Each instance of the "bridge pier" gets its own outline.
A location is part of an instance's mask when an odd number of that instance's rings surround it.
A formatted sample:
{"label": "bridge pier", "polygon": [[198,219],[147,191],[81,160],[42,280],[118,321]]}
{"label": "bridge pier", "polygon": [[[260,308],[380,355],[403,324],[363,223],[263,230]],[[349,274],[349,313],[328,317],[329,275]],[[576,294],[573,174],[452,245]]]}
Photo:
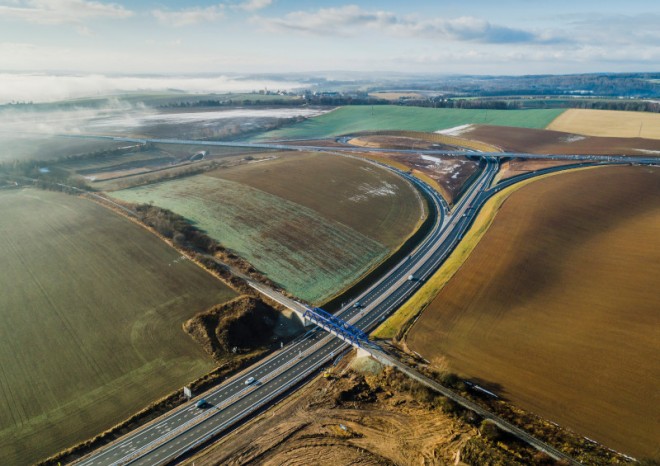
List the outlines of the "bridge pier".
{"label": "bridge pier", "polygon": [[303,312],[297,309],[293,310],[295,314],[299,319],[302,323],[304,327],[307,327],[315,325],[315,323],[305,317]]}
{"label": "bridge pier", "polygon": [[356,357],[359,358],[364,357],[368,357],[373,359],[381,364],[385,366],[394,366],[394,363],[390,359],[385,357],[377,351],[376,351],[362,347],[357,348],[357,353]]}
{"label": "bridge pier", "polygon": [[357,349],[357,358],[367,357],[371,357],[373,358],[372,354],[364,348],[361,347]]}

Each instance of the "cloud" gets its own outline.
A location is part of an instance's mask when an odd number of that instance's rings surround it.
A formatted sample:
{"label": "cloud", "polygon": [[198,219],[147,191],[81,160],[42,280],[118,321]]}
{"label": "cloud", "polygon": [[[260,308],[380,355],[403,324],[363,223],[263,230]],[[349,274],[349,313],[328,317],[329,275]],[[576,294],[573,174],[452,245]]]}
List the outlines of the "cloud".
{"label": "cloud", "polygon": [[240,9],[246,11],[251,11],[249,12],[260,10],[269,6],[272,4],[272,0],[248,0],[241,2],[232,6],[236,9]]}
{"label": "cloud", "polygon": [[162,24],[170,26],[179,27],[187,26],[197,24],[203,22],[212,22],[224,18],[225,14],[225,4],[217,4],[205,8],[197,7],[189,8],[181,10],[163,10],[157,9],[152,11],[152,15]]}
{"label": "cloud", "polygon": [[493,24],[483,19],[467,16],[451,19],[440,18],[422,19],[411,16],[402,16],[386,11],[366,11],[355,4],[336,8],[323,8],[314,12],[296,11],[279,18],[254,17],[252,21],[271,31],[292,31],[316,35],[337,35],[350,36],[357,35],[365,29],[380,31],[391,35],[413,37],[443,38],[451,40],[501,44],[506,43],[551,43],[563,41],[561,38],[538,34],[531,31]]}
{"label": "cloud", "polygon": [[238,11],[246,11],[253,12],[265,8],[271,4],[273,0],[245,0],[245,1],[234,3],[220,3],[206,7],[194,7],[177,10],[154,9],[151,13],[160,23],[169,26],[180,27],[189,26],[205,22],[214,22],[225,18],[226,14],[229,10]]}
{"label": "cloud", "polygon": [[107,3],[98,1],[78,0],[17,0],[0,6],[0,18],[20,20],[40,24],[78,24],[87,19],[100,18],[107,18],[122,19],[132,16],[133,12],[115,3]]}
{"label": "cloud", "polygon": [[254,17],[253,21],[259,23],[265,28],[272,31],[295,31],[318,35],[354,35],[355,31],[351,31],[351,28],[356,26],[379,27],[396,24],[398,20],[394,14],[386,12],[368,12],[355,5],[349,5],[338,8],[324,8],[312,13],[301,11],[291,12],[280,18],[274,18]]}

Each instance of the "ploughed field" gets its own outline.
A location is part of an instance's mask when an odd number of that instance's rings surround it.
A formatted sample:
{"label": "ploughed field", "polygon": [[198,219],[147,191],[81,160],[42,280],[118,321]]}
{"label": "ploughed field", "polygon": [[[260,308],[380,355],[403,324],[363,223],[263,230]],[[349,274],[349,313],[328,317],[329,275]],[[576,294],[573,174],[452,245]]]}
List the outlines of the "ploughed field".
{"label": "ploughed field", "polygon": [[556,175],[531,183],[509,196],[488,231],[461,268],[420,317],[407,336],[408,345],[428,359],[475,380],[523,407],[622,452],[640,457],[660,454],[660,390],[660,296],[657,285],[660,281],[660,169],[649,167],[606,167]]}
{"label": "ploughed field", "polygon": [[[580,135],[578,130],[571,127],[565,128],[567,132],[526,128],[518,128],[487,125],[473,125],[465,130],[460,137],[481,141],[495,145],[506,151],[546,154],[566,154],[623,155],[660,155],[660,142],[656,139],[633,137],[604,137]],[[619,113],[631,113],[629,112],[615,112]]]}
{"label": "ploughed field", "polygon": [[375,106],[346,106],[287,127],[267,132],[258,136],[257,140],[304,139],[325,138],[365,131],[392,130],[410,130],[431,132],[466,124],[488,124],[532,128],[544,128],[565,110],[561,109],[517,110],[483,110],[407,107],[392,105],[379,105]]}
{"label": "ploughed field", "polygon": [[72,444],[95,435],[157,399],[208,372],[213,363],[181,328],[182,322],[204,309],[234,297],[234,292],[141,227],[92,202],[60,193],[16,189],[0,192],[0,232],[4,240],[0,243],[0,320],[0,371],[0,413],[0,456],[3,464],[30,464]]}
{"label": "ploughed field", "polygon": [[422,204],[419,195],[409,183],[389,171],[359,159],[323,154],[280,153],[271,159],[218,170],[195,176],[113,192],[113,196],[128,202],[145,203],[152,202],[186,217],[212,237],[247,260],[273,280],[295,295],[311,302],[320,303],[346,288],[390,254],[412,234],[421,220]]}

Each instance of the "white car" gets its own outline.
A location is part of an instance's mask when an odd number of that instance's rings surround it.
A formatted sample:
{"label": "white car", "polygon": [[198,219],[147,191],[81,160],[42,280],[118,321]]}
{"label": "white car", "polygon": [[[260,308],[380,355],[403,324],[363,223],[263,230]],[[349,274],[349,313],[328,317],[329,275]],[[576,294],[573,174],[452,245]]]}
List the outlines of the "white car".
{"label": "white car", "polygon": [[245,385],[249,385],[255,382],[255,378],[253,377],[248,377],[250,378],[246,379],[244,383]]}

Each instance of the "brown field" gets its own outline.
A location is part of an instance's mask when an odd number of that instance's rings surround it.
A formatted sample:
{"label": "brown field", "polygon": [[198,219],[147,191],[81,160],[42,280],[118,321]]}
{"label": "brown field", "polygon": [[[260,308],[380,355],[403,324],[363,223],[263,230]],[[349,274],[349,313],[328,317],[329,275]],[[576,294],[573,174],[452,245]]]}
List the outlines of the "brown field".
{"label": "brown field", "polygon": [[432,362],[476,380],[520,406],[625,453],[638,457],[660,455],[660,317],[660,298],[657,285],[660,281],[660,169],[645,167],[606,167],[558,175],[531,183],[507,198],[488,232],[464,264],[412,327],[406,343]]}
{"label": "brown field", "polygon": [[637,138],[660,139],[660,114],[643,112],[617,111],[581,109],[568,109],[560,115],[548,125],[547,129],[594,136],[629,138]]}
{"label": "brown field", "polygon": [[326,218],[339,222],[392,249],[398,247],[414,230],[414,226],[419,223],[422,212],[419,198],[412,187],[407,182],[396,175],[353,158],[315,153],[283,153],[276,159],[217,170],[208,175],[244,184],[311,209]]}
{"label": "brown field", "polygon": [[441,149],[454,148],[463,148],[486,152],[496,152],[501,151],[499,147],[476,140],[439,133],[418,131],[377,131],[375,132],[364,132],[349,140],[350,144],[361,146],[381,148],[390,148],[390,144],[395,143],[402,148],[406,149],[417,148],[437,148]]}
{"label": "brown field", "polygon": [[501,163],[499,171],[495,178],[496,182],[510,178],[515,176],[533,171],[559,166],[572,165],[582,163],[579,161],[557,160],[544,160],[524,159],[516,158]]}
{"label": "brown field", "polygon": [[[631,155],[648,155],[656,151],[656,155],[660,156],[660,141],[652,139],[613,137],[598,137],[582,136],[565,132],[524,128],[519,128],[485,125],[474,125],[461,136],[484,142],[498,146],[507,151],[547,154],[587,154],[616,155],[620,154]],[[578,132],[572,129],[572,133]]]}

